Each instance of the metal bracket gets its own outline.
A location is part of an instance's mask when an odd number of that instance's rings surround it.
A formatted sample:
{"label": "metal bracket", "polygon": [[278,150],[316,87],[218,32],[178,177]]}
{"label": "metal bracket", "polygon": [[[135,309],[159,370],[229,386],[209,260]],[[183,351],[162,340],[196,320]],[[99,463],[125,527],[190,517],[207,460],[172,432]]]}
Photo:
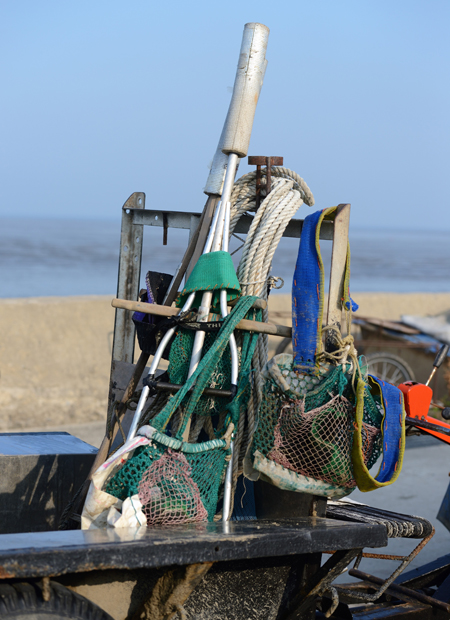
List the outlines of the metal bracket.
{"label": "metal bracket", "polygon": [[336,551],[307,582],[297,595],[293,597],[287,613],[276,620],[300,620],[304,617],[303,614],[315,604],[316,599],[330,589],[331,584],[343,571],[354,558],[360,553],[361,549],[353,549],[349,550]]}
{"label": "metal bracket", "polygon": [[264,156],[248,156],[248,165],[257,165],[256,180],[256,209],[258,209],[261,203],[262,173],[261,166],[266,165],[266,197],[271,191],[271,170],[272,166],[283,166],[283,157],[271,156],[268,157]]}

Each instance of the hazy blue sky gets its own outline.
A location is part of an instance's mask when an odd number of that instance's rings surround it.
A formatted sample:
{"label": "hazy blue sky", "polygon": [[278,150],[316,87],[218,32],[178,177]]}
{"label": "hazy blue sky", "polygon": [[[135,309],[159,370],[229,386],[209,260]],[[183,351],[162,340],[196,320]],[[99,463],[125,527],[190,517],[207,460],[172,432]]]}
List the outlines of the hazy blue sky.
{"label": "hazy blue sky", "polygon": [[134,190],[147,193],[147,207],[200,211],[204,202],[203,188],[229,103],[244,23],[259,20],[271,29],[267,54],[269,63],[252,134],[250,155],[284,155],[285,165],[297,171],[309,183],[319,208],[351,201],[353,226],[388,225],[411,228],[450,229],[448,198],[450,81],[449,50],[450,1],[378,0],[255,1],[233,0],[222,2],[79,0],[2,1],[0,12],[1,95],[0,216],[19,215],[106,218],[119,217],[121,205]]}

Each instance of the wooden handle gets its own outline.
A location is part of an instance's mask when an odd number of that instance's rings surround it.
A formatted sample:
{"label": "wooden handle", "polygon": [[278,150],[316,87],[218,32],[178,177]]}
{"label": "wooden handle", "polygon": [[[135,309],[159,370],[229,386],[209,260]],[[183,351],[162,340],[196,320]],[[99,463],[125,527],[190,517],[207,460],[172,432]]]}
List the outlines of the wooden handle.
{"label": "wooden handle", "polygon": [[[113,299],[111,303],[112,307],[119,308],[131,311],[136,311],[153,315],[167,317],[179,315],[179,309],[158,305],[119,299]],[[292,337],[292,327],[243,319],[236,325],[236,329],[284,337]],[[257,300],[255,307],[259,307],[256,304],[261,303],[266,303],[262,300]]]}

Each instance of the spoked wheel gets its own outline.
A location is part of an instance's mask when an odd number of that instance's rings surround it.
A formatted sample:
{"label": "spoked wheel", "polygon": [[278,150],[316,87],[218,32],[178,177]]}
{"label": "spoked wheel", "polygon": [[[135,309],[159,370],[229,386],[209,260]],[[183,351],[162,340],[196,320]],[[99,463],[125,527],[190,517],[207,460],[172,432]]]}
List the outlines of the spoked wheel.
{"label": "spoked wheel", "polygon": [[369,374],[373,375],[380,379],[396,386],[407,381],[414,381],[415,379],[414,373],[410,366],[400,357],[390,353],[382,352],[367,354],[366,358],[369,370]]}

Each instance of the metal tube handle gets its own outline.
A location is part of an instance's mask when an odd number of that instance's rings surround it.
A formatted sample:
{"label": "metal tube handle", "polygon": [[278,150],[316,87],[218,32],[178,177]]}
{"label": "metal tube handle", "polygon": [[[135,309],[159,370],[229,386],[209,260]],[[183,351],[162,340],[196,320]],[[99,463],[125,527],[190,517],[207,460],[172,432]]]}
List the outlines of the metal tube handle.
{"label": "metal tube handle", "polygon": [[245,25],[232,97],[227,115],[204,191],[208,195],[221,195],[227,166],[229,153],[235,153],[242,158],[247,154],[256,106],[258,101],[267,65],[267,61],[265,57],[269,32],[266,26],[256,23],[250,23]]}

